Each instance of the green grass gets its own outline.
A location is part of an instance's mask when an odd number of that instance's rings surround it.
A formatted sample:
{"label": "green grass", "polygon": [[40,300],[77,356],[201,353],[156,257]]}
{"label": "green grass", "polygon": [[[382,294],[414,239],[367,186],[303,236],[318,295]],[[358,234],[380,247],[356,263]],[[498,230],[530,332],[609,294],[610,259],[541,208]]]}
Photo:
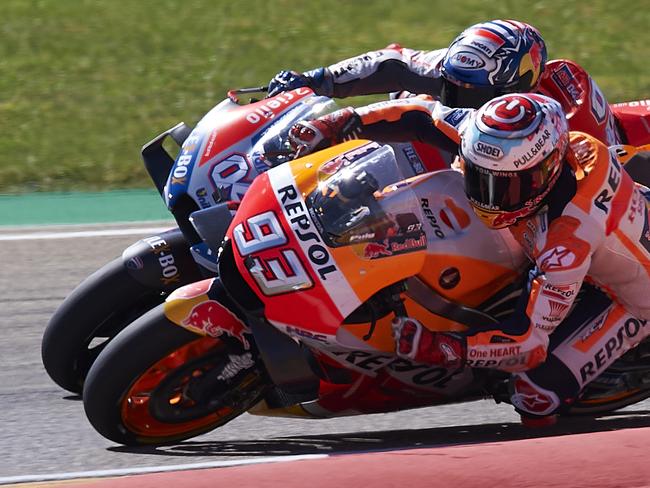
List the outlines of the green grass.
{"label": "green grass", "polygon": [[637,0],[593,0],[587,1],[543,0],[534,2],[461,0],[361,1],[297,1],[154,0],[1,0],[0,52],[0,192],[134,188],[151,187],[139,157],[140,146],[161,131],[181,120],[193,125],[207,109],[223,98],[228,88],[263,85],[282,67],[302,70],[326,64],[394,42],[410,47],[428,49],[446,46],[466,25],[494,18],[515,18],[535,24],[546,38],[551,58],[566,57],[578,61],[594,75],[611,102],[650,96],[650,78],[648,34],[650,15],[646,4]]}

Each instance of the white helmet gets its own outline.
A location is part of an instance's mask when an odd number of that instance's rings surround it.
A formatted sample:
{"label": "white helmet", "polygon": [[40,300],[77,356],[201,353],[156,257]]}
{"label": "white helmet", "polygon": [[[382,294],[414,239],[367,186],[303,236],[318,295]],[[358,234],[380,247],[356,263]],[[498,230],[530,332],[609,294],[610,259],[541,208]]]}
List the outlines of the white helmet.
{"label": "white helmet", "polygon": [[568,129],[565,115],[559,103],[547,96],[528,94],[509,94],[496,98],[482,106],[470,119],[461,135],[460,154],[464,164],[465,192],[475,212],[489,227],[500,228],[512,225],[518,220],[536,212],[558,178],[568,145]]}

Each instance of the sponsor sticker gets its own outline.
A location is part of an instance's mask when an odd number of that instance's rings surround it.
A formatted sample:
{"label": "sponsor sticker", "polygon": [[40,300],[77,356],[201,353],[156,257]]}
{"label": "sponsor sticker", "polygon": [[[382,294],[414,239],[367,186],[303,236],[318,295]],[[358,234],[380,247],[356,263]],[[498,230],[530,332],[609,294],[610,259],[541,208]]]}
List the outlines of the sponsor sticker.
{"label": "sponsor sticker", "polygon": [[450,125],[457,128],[470,112],[469,110],[463,109],[454,109],[444,116],[443,120]]}
{"label": "sponsor sticker", "polygon": [[561,321],[564,318],[565,314],[569,307],[568,303],[552,300],[548,300],[549,310],[548,315],[542,317],[545,321],[553,323]]}
{"label": "sponsor sticker", "polygon": [[499,160],[503,158],[503,151],[497,146],[481,141],[475,142],[473,147],[475,152],[482,155],[494,160]]}
{"label": "sponsor sticker", "polygon": [[576,261],[576,255],[569,249],[563,246],[557,246],[547,251],[538,258],[538,262],[540,263],[540,269],[542,272],[551,271],[555,271],[565,269],[569,269]]}
{"label": "sponsor sticker", "polygon": [[451,57],[450,62],[455,66],[461,69],[468,70],[474,70],[483,68],[486,64],[484,60],[476,53],[468,51],[461,51],[454,53]]}
{"label": "sponsor sticker", "polygon": [[567,64],[563,64],[551,74],[551,78],[555,85],[558,86],[565,97],[569,102],[577,102],[580,100],[583,90],[578,81],[573,74],[570,68]]}
{"label": "sponsor sticker", "polygon": [[363,252],[364,259],[374,259],[392,256],[415,251],[426,249],[427,245],[426,233],[422,232],[416,237],[407,237],[403,236],[388,238],[381,242],[372,242],[365,245]]}
{"label": "sponsor sticker", "polygon": [[202,331],[212,337],[219,337],[224,334],[234,338],[241,342],[245,349],[249,349],[250,345],[244,334],[250,332],[247,326],[238,318],[218,302],[213,300],[206,300],[193,307],[188,317],[183,320],[183,326]]}
{"label": "sponsor sticker", "polygon": [[403,153],[404,153],[411,167],[416,174],[422,174],[426,172],[425,166],[417,154],[413,147],[409,145],[403,149]]}
{"label": "sponsor sticker", "polygon": [[566,285],[556,285],[549,283],[545,283],[541,290],[541,294],[552,299],[556,300],[560,302],[571,302],[574,298],[577,293],[578,289],[578,283],[574,283]]}

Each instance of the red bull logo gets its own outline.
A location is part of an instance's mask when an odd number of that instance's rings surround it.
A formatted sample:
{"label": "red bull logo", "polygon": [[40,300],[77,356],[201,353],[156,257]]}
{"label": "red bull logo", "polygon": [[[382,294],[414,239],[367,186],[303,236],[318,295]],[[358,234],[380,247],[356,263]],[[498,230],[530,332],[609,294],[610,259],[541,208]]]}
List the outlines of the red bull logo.
{"label": "red bull logo", "polygon": [[375,259],[383,257],[388,257],[414,251],[425,249],[427,245],[427,241],[426,234],[420,230],[418,237],[407,237],[401,236],[385,239],[381,242],[371,242],[366,245],[363,251],[363,257],[366,259]]}
{"label": "red bull logo", "polygon": [[244,334],[250,333],[250,329],[244,323],[225,307],[218,302],[213,300],[207,300],[197,305],[191,310],[190,315],[181,323],[185,326],[196,329],[203,332],[212,337],[219,337],[224,334],[237,339],[242,343],[245,349],[249,349],[250,345]]}
{"label": "red bull logo", "polygon": [[393,254],[389,247],[388,240],[384,240],[383,242],[372,242],[365,245],[364,252],[364,258],[369,259],[375,259],[384,256],[392,256]]}

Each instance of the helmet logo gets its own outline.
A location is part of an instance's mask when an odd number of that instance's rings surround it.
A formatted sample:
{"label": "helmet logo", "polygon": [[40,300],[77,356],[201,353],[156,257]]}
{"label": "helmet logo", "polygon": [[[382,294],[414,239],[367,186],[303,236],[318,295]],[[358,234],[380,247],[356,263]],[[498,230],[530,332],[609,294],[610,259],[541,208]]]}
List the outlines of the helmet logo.
{"label": "helmet logo", "polygon": [[498,147],[488,143],[480,141],[476,141],[473,146],[475,152],[494,160],[499,160],[503,158],[503,151]]}
{"label": "helmet logo", "polygon": [[[506,42],[503,36],[507,35],[507,31],[500,32],[496,29],[491,31],[484,23],[481,27],[472,29],[469,34],[469,38],[466,42],[471,46],[479,50],[491,58]],[[495,26],[490,25],[493,29]]]}
{"label": "helmet logo", "polygon": [[539,123],[540,115],[533,101],[525,96],[519,95],[511,95],[502,97],[489,103],[481,109],[478,119],[479,125],[488,133],[508,133],[510,137],[526,135],[534,131]]}
{"label": "helmet logo", "polygon": [[461,51],[454,54],[451,58],[451,63],[461,69],[470,70],[479,69],[485,66],[485,62],[478,54],[467,51]]}

